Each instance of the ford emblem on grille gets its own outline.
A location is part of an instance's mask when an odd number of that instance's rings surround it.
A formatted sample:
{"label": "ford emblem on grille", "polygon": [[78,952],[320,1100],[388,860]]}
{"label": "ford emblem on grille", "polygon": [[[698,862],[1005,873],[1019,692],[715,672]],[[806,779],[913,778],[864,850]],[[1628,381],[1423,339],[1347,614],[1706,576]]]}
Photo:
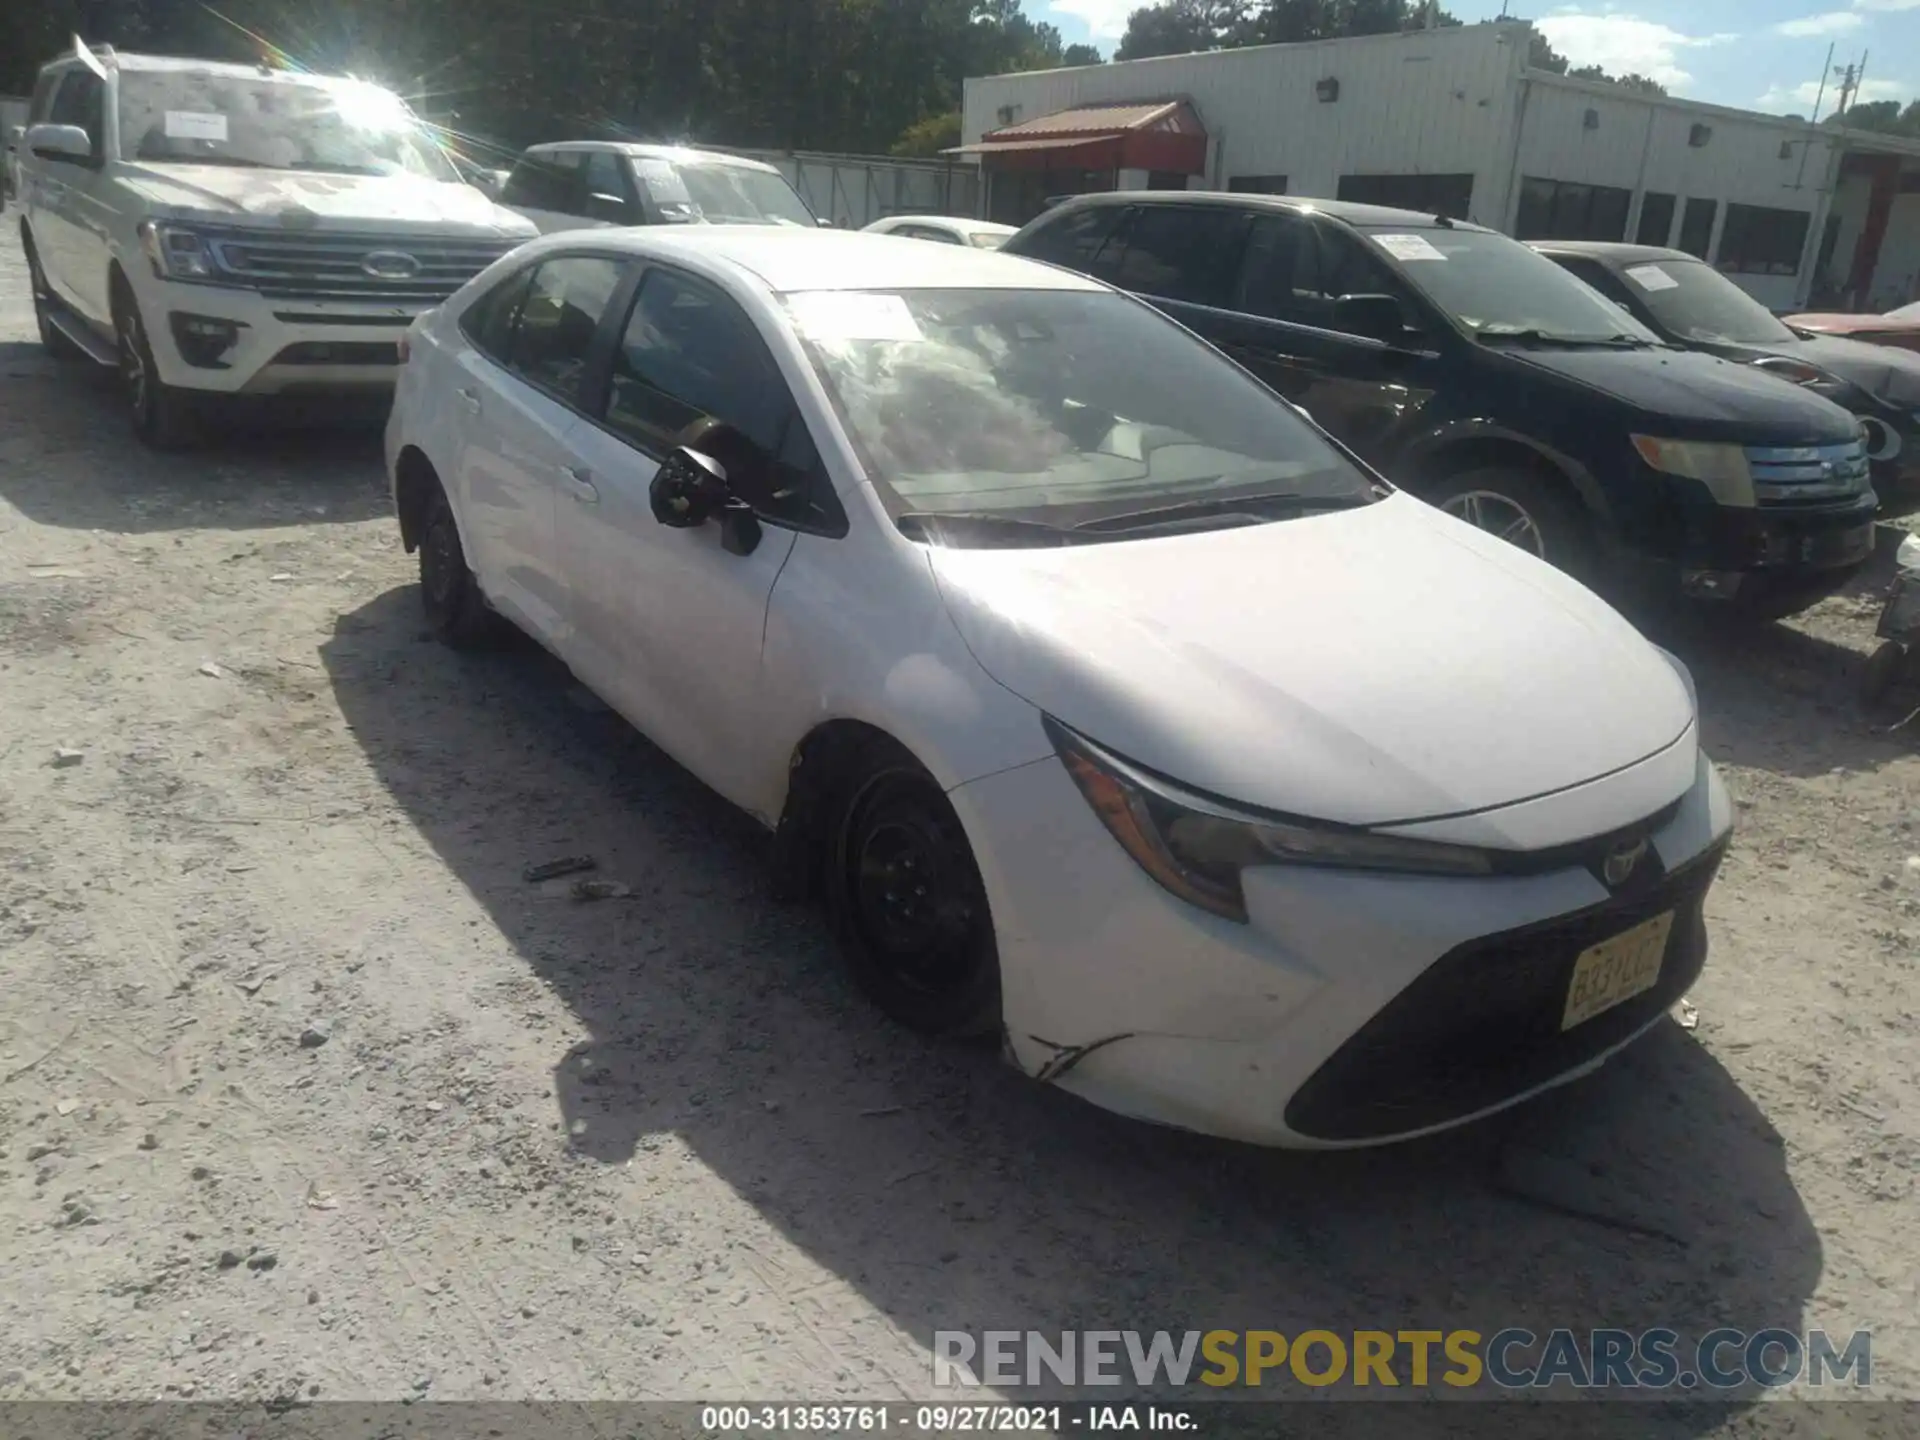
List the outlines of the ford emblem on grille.
{"label": "ford emblem on grille", "polygon": [[1644,838],[1630,844],[1622,844],[1609,851],[1602,862],[1602,875],[1605,882],[1610,888],[1617,888],[1628,881],[1648,849],[1648,841]]}
{"label": "ford emblem on grille", "polygon": [[359,267],[369,276],[380,280],[403,281],[417,277],[421,268],[420,262],[415,256],[403,252],[382,250],[369,253],[363,257]]}

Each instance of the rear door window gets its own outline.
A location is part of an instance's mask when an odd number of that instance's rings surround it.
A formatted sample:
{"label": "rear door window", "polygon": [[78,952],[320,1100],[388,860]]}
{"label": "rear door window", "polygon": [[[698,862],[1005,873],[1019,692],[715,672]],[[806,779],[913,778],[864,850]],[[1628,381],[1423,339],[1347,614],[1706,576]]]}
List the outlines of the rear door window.
{"label": "rear door window", "polygon": [[627,222],[636,219],[637,197],[624,155],[609,151],[587,152],[583,169],[584,212],[597,219]]}
{"label": "rear door window", "polygon": [[1122,288],[1153,297],[1209,305],[1226,304],[1252,218],[1246,212],[1222,206],[1191,207],[1167,205],[1138,206],[1123,233],[1103,250],[1093,273]]}
{"label": "rear door window", "polygon": [[1318,262],[1315,237],[1311,224],[1300,216],[1276,214],[1256,217],[1248,237],[1240,277],[1237,307],[1248,314],[1274,319],[1316,324],[1324,308],[1318,289]]}
{"label": "rear door window", "polygon": [[566,213],[578,213],[580,209],[580,179],[581,157],[578,152],[545,152],[524,155],[516,165],[502,192],[502,201],[505,205]]}

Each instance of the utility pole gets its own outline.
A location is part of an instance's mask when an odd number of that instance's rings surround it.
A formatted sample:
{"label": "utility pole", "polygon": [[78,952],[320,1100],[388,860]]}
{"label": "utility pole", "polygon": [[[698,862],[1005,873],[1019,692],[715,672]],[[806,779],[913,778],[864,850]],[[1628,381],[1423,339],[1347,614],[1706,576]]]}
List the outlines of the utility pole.
{"label": "utility pole", "polygon": [[[1809,137],[1818,121],[1826,83],[1833,70],[1832,60],[1836,42],[1830,42],[1829,49],[1823,68],[1811,119],[1808,123]],[[1801,143],[1800,162],[1796,172],[1796,178],[1792,188],[1796,190],[1802,188],[1808,152],[1811,146],[1811,138],[1806,138]]]}

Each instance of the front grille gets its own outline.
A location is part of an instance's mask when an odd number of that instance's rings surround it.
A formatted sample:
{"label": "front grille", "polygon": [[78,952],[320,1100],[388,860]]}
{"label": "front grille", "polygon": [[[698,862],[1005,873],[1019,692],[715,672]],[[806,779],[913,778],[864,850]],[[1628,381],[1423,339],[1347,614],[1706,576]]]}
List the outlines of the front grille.
{"label": "front grille", "polygon": [[[1674,1004],[1697,979],[1708,952],[1702,905],[1724,852],[1725,841],[1655,886],[1554,921],[1464,943],[1433,964],[1334,1053],[1294,1095],[1286,1108],[1286,1124],[1304,1136],[1334,1141],[1386,1138],[1458,1119],[1489,1108],[1566,1073],[1622,1042]],[[1670,909],[1676,913],[1656,986],[1566,1031],[1560,1028],[1574,965],[1584,950]]]}
{"label": "front grille", "polygon": [[227,276],[268,296],[306,300],[337,300],[432,304],[445,300],[463,284],[514,247],[513,242],[473,240],[452,241],[413,237],[370,235],[291,235],[231,232],[207,238],[217,263]]}
{"label": "front grille", "polygon": [[1822,446],[1790,447],[1747,447],[1745,452],[1753,481],[1756,500],[1762,504],[1804,504],[1853,497],[1865,493],[1870,483],[1870,464],[1864,441],[1858,439],[1847,443]]}

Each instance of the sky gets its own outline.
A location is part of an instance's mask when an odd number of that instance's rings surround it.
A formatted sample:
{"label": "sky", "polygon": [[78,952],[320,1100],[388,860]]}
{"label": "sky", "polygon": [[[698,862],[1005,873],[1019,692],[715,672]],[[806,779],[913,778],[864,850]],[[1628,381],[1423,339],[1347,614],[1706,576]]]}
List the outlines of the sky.
{"label": "sky", "polygon": [[[1614,73],[1640,72],[1660,81],[1674,94],[1708,102],[1785,114],[1811,115],[1830,43],[1835,67],[1866,59],[1861,101],[1920,98],[1920,0],[1687,0],[1685,6],[1651,0],[1595,0],[1587,5],[1556,4],[1551,0],[1509,0],[1508,14],[1532,19],[1559,52],[1577,64],[1596,63]],[[1056,23],[1067,41],[1091,41],[1109,56],[1138,0],[1028,0],[1028,13]],[[1502,13],[1501,0],[1444,0],[1445,8],[1464,21],[1491,19]],[[1820,112],[1825,115],[1835,103],[1835,85],[1829,82]]]}

